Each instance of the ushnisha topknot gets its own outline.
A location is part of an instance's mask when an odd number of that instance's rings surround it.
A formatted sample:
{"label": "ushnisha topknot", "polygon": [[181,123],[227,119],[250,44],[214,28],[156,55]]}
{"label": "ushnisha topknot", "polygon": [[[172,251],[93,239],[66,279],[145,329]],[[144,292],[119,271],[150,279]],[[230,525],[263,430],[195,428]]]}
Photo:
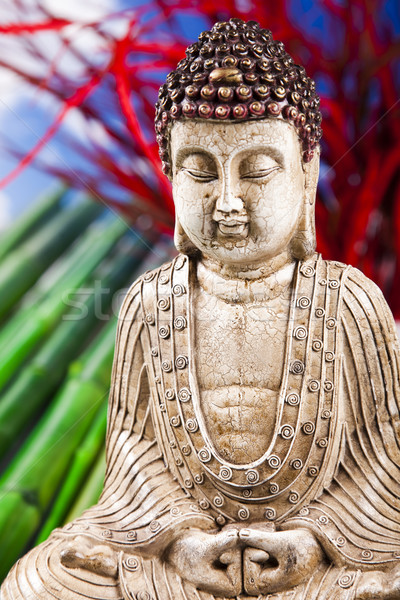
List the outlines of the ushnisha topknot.
{"label": "ushnisha topknot", "polygon": [[166,78],[166,83],[160,88],[156,111],[155,123],[160,156],[165,174],[169,175],[171,171],[169,147],[169,126],[175,119],[198,118],[221,120],[242,121],[272,117],[279,117],[293,123],[302,142],[304,162],[310,162],[322,135],[320,106],[320,100],[315,90],[315,82],[307,76],[304,67],[295,64],[292,58],[286,51],[282,42],[274,41],[269,30],[261,28],[257,22],[233,18],[226,22],[217,22],[211,29],[200,34],[198,41],[187,48],[186,56]]}

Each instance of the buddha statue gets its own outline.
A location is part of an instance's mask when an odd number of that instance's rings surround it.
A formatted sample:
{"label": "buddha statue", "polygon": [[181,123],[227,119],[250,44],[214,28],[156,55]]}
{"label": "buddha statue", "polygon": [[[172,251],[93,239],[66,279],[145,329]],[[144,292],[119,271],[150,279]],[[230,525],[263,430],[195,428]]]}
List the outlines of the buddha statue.
{"label": "buddha statue", "polygon": [[2,587],[1,600],[211,600],[251,598],[282,600],[392,600],[400,598],[400,531],[399,346],[393,319],[380,290],[356,268],[325,260],[315,253],[314,207],[319,166],[320,110],[314,83],[270,34],[256,23],[230,19],[201,34],[161,88],[156,111],[156,129],[164,171],[172,182],[176,213],[176,244],[179,254],[173,261],[141,276],[127,294],[120,315],[110,396],[105,483],[99,502],[74,522],[54,531],[49,540],[31,551],[14,566]]}

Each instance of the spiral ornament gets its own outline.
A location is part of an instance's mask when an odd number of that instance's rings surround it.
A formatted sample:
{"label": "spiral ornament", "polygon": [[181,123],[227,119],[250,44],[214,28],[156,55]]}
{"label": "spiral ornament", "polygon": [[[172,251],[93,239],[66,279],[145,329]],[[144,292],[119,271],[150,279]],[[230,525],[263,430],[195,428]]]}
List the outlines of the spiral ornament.
{"label": "spiral ornament", "polygon": [[238,511],[238,518],[241,520],[246,520],[249,518],[250,514],[250,513],[247,507],[241,507]]}
{"label": "spiral ornament", "polygon": [[154,325],[155,323],[155,318],[153,314],[151,313],[147,313],[145,317],[145,322],[149,325]]}
{"label": "spiral ornament", "polygon": [[170,335],[170,329],[169,325],[164,325],[159,328],[159,336],[164,339],[167,339]]}
{"label": "spiral ornament", "polygon": [[325,515],[321,515],[317,520],[319,524],[323,525],[327,525],[329,524],[329,520],[327,516]]}
{"label": "spiral ornament", "polygon": [[311,301],[309,297],[303,296],[304,297],[300,297],[297,301],[297,305],[299,308],[306,309],[310,307],[311,305]]}
{"label": "spiral ornament", "polygon": [[290,465],[293,469],[298,470],[299,470],[302,468],[303,464],[302,460],[298,458],[297,458],[290,461]]}
{"label": "spiral ornament", "polygon": [[349,588],[353,585],[355,581],[356,575],[355,573],[345,573],[339,578],[337,582],[340,587],[344,589],[348,589]]}
{"label": "spiral ornament", "polygon": [[287,424],[283,425],[282,425],[280,429],[279,434],[283,439],[287,440],[291,439],[294,435],[294,429],[291,425]]}
{"label": "spiral ornament", "polygon": [[170,301],[169,297],[165,297],[158,300],[157,305],[160,310],[165,311],[169,309],[170,307]]}
{"label": "spiral ornament", "polygon": [[187,430],[191,433],[193,433],[197,431],[198,429],[198,423],[196,418],[188,418],[185,425]]}
{"label": "spiral ornament", "polygon": [[315,269],[310,265],[304,265],[300,268],[300,272],[304,277],[309,278],[313,277],[315,274]]}
{"label": "spiral ornament", "polygon": [[293,336],[298,340],[303,340],[307,338],[307,332],[306,328],[302,326],[297,326],[299,327],[296,327],[293,333]]}
{"label": "spiral ornament", "polygon": [[138,570],[140,565],[138,560],[134,557],[128,557],[124,559],[122,563],[125,569],[129,571],[133,572]]}
{"label": "spiral ornament", "polygon": [[231,468],[227,466],[222,466],[219,473],[220,480],[221,479],[225,481],[229,481],[232,477],[232,472]]}
{"label": "spiral ornament", "polygon": [[246,472],[246,478],[248,483],[251,484],[256,484],[259,480],[259,473],[255,470],[250,470]]}
{"label": "spiral ornament", "polygon": [[266,519],[271,521],[275,519],[276,517],[276,510],[273,508],[270,507],[266,509],[264,514]]}
{"label": "spiral ornament", "polygon": [[336,546],[340,548],[341,547],[343,547],[346,543],[346,539],[342,536],[338,536],[335,541]]}
{"label": "spiral ornament", "polygon": [[188,357],[183,355],[179,355],[175,360],[175,364],[176,368],[181,370],[185,368],[187,366],[188,362]]}
{"label": "spiral ornament", "polygon": [[171,372],[172,370],[172,365],[170,361],[166,360],[162,362],[161,367],[164,372]]}
{"label": "spiral ornament", "polygon": [[300,397],[297,393],[291,392],[293,393],[288,394],[285,399],[288,404],[292,406],[295,406],[299,405],[300,401]]}
{"label": "spiral ornament", "polygon": [[187,322],[185,317],[183,316],[177,316],[174,320],[173,325],[174,323],[174,328],[179,331],[183,330],[187,325]]}
{"label": "spiral ornament", "polygon": [[297,375],[303,374],[305,369],[304,364],[302,361],[298,360],[294,360],[290,366],[290,372]]}
{"label": "spiral ornament", "polygon": [[209,462],[211,459],[211,454],[208,448],[203,447],[198,453],[199,460],[204,463]]}
{"label": "spiral ornament", "polygon": [[184,286],[180,284],[175,284],[172,289],[172,291],[173,295],[177,296],[181,296],[186,293],[186,290]]}
{"label": "spiral ornament", "polygon": [[316,477],[319,473],[319,468],[316,466],[310,466],[308,469],[308,475],[311,477]]}
{"label": "spiral ornament", "polygon": [[308,385],[308,387],[309,391],[314,392],[318,391],[320,388],[320,382],[316,380],[311,380]]}
{"label": "spiral ornament", "polygon": [[274,455],[271,455],[267,460],[268,463],[270,467],[275,469],[279,468],[281,464],[281,460],[278,456]]}
{"label": "spiral ornament", "polygon": [[166,400],[171,401],[175,398],[175,391],[171,388],[167,388],[169,389],[166,389],[164,396]]}
{"label": "spiral ornament", "polygon": [[310,421],[306,422],[302,425],[302,427],[303,433],[306,435],[310,435],[314,433],[315,429],[315,424]]}
{"label": "spiral ornament", "polygon": [[191,393],[189,389],[187,388],[181,388],[178,393],[178,397],[180,401],[184,403],[189,401],[191,398]]}

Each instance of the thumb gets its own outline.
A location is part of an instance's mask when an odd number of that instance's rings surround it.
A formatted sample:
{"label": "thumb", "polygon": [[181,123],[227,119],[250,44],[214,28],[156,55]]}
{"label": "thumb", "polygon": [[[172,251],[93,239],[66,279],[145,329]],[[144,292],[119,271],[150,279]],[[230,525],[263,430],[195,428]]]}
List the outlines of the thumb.
{"label": "thumb", "polygon": [[269,552],[272,546],[274,538],[274,536],[276,540],[276,534],[266,531],[255,529],[250,529],[246,528],[239,531],[239,539],[243,542],[248,546],[261,549]]}

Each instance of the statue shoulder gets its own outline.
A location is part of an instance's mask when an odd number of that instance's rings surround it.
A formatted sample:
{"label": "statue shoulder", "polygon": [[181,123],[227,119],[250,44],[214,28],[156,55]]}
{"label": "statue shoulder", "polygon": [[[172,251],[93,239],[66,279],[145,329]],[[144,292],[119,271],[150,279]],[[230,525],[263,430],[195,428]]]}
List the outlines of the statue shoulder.
{"label": "statue shoulder", "polygon": [[372,309],[378,305],[388,309],[386,301],[382,291],[378,285],[370,279],[361,271],[357,268],[350,265],[346,267],[345,284],[345,297],[354,296],[361,305],[366,309]]}
{"label": "statue shoulder", "polygon": [[367,295],[385,302],[384,296],[382,291],[377,284],[367,277],[362,271],[357,268],[352,266],[347,266],[347,276],[346,278],[360,288],[360,290],[364,291]]}
{"label": "statue shoulder", "polygon": [[149,309],[152,313],[154,309],[154,302],[160,292],[165,293],[163,287],[171,280],[173,271],[182,269],[188,262],[187,256],[179,255],[172,260],[145,272],[134,281],[127,292],[121,307],[120,318],[126,318],[140,310],[144,319]]}
{"label": "statue shoulder", "polygon": [[324,261],[329,270],[330,275],[340,283],[340,311],[341,317],[346,319],[350,314],[357,315],[357,320],[367,319],[371,324],[379,325],[392,332],[396,330],[392,314],[381,289],[359,269],[350,265],[335,261]]}
{"label": "statue shoulder", "polygon": [[332,261],[326,260],[325,264],[330,267],[335,269],[342,278],[342,284],[344,287],[343,294],[345,298],[350,296],[356,293],[360,302],[366,301],[369,297],[386,303],[383,293],[379,286],[365,275],[362,271],[355,267],[338,261]]}
{"label": "statue shoulder", "polygon": [[377,284],[370,279],[361,271],[353,266],[340,263],[326,261],[330,264],[334,264],[342,270],[341,285],[341,295],[342,299],[340,312],[342,319],[354,321],[357,327],[366,328],[373,328],[375,337],[378,331],[389,337],[393,343],[398,344],[397,330],[394,321],[393,316],[382,291]]}

